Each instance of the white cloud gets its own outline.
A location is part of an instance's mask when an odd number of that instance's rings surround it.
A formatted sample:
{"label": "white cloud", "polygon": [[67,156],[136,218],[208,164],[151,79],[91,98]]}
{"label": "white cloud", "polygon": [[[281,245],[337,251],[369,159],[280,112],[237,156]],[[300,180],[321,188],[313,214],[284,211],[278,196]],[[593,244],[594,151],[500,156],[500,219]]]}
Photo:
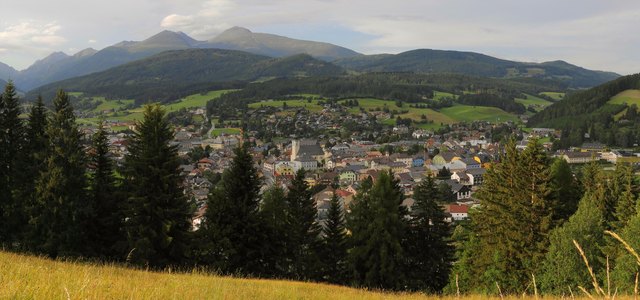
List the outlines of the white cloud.
{"label": "white cloud", "polygon": [[90,39],[87,41],[89,44],[93,44],[97,43],[97,40],[96,39]]}

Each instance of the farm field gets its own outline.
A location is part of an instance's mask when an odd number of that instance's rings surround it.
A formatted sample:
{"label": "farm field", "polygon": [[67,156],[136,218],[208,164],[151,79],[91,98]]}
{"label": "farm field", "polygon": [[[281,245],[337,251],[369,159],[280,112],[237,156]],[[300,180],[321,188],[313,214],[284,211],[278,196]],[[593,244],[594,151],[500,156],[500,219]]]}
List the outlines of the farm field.
{"label": "farm field", "polygon": [[542,92],[539,94],[544,95],[550,97],[555,100],[560,100],[564,98],[565,94],[566,93],[558,92]]}
{"label": "farm field", "polygon": [[312,112],[318,112],[322,110],[322,106],[318,105],[318,100],[311,100],[311,102],[304,100],[270,100],[266,101],[259,102],[248,104],[249,108],[257,109],[263,106],[268,107],[282,107],[286,103],[288,107],[303,107]]}
{"label": "farm field", "polygon": [[217,91],[211,91],[204,94],[196,94],[188,96],[174,103],[166,104],[164,106],[168,113],[170,112],[186,108],[205,107],[207,102],[214,99],[219,98],[223,94],[234,91],[236,90],[219,90]]}
{"label": "farm field", "polygon": [[540,111],[546,107],[552,104],[553,103],[549,101],[532,95],[526,94],[525,93],[526,98],[516,98],[515,101],[516,103],[520,103],[528,107],[528,106],[533,105],[536,111]]}
{"label": "farm field", "polygon": [[610,99],[607,103],[612,104],[625,104],[630,105],[635,104],[640,107],[640,90],[626,90],[616,95]]}
{"label": "farm field", "polygon": [[229,134],[227,135],[239,134],[241,133],[241,129],[239,128],[216,128],[218,129],[213,129],[211,132],[211,136],[214,137],[216,137],[222,134]]}
{"label": "farm field", "polygon": [[[407,111],[406,113],[398,114],[396,115],[404,118],[409,118],[419,122],[423,113],[427,118],[427,120],[433,121],[434,125],[440,126],[440,124],[451,124],[456,122],[456,120],[440,112],[427,108],[417,108],[409,107],[409,103],[404,103],[403,107],[398,107],[394,101],[368,98],[357,99],[360,107],[351,107],[348,111],[353,114],[360,114],[360,108],[364,108],[368,112],[372,110],[382,110],[386,106],[391,111],[395,110],[399,112],[402,111]],[[389,120],[383,123],[390,125],[395,124],[395,119]]]}
{"label": "farm field", "polygon": [[457,121],[472,121],[476,120],[493,122],[518,121],[519,119],[516,115],[506,112],[501,109],[493,107],[460,105],[456,105],[451,107],[441,109],[441,112],[451,118]]}

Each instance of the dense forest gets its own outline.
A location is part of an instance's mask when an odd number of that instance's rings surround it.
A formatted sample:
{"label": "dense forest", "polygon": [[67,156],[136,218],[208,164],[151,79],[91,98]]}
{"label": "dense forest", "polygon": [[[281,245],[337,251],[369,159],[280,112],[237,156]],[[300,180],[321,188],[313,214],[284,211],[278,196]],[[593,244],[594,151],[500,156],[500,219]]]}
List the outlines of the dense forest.
{"label": "dense forest", "polygon": [[621,92],[631,89],[640,89],[640,74],[636,74],[619,78],[591,89],[570,94],[563,100],[553,104],[529,119],[529,127],[551,127],[563,130],[562,139],[558,141],[560,148],[578,145],[585,141],[585,133],[589,136],[588,140],[601,142],[613,146],[620,146],[627,147],[632,146],[640,141],[640,123],[635,110],[630,109],[616,120],[616,115],[626,109],[627,105],[607,103],[611,98]]}

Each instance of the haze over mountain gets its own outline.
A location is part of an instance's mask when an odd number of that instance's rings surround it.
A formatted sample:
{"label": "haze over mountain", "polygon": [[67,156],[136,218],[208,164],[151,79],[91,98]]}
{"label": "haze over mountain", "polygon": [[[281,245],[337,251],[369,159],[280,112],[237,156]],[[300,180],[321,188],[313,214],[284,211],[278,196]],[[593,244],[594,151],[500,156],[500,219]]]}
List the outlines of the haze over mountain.
{"label": "haze over mountain", "polygon": [[404,72],[427,73],[453,73],[477,76],[504,78],[519,77],[531,77],[564,81],[569,87],[580,88],[594,86],[615,78],[620,75],[609,72],[592,71],[560,61],[543,63],[526,63],[504,60],[478,53],[421,49],[409,51],[398,54],[363,55],[346,48],[327,43],[299,40],[276,35],[261,33],[254,33],[245,28],[233,27],[207,41],[198,41],[181,32],[163,31],[142,41],[124,41],[98,51],[90,47],[73,55],[68,55],[62,52],[56,52],[36,62],[28,68],[19,72],[6,65],[0,64],[0,78],[14,80],[18,88],[28,91],[46,84],[70,78],[103,71],[127,63],[146,58],[165,51],[201,48],[212,48],[236,50],[273,57],[284,57],[304,53],[321,60],[332,61],[345,68],[361,72]]}
{"label": "haze over mountain", "polygon": [[428,73],[455,73],[476,76],[504,78],[521,77],[530,77],[565,81],[570,87],[577,88],[591,87],[616,78],[621,75],[615,73],[589,70],[561,61],[557,61],[541,63],[530,63],[505,60],[478,53],[425,49],[418,49],[397,54],[367,55],[337,60],[335,63],[346,68],[364,72],[405,72]]}
{"label": "haze over mountain", "polygon": [[[330,63],[316,59],[308,55],[303,54],[282,58],[272,58],[240,51],[219,49],[187,49],[168,51],[143,59],[116,67],[100,72],[48,84],[31,91],[29,96],[41,94],[46,98],[60,88],[70,91],[104,95],[116,98],[141,97],[145,100],[150,97],[140,95],[149,95],[148,90],[158,91],[152,93],[156,101],[171,97],[162,93],[175,93],[187,86],[209,83],[237,81],[251,81],[263,78],[279,77],[322,76],[338,76],[345,73],[343,69]],[[168,92],[168,87],[175,90]]]}

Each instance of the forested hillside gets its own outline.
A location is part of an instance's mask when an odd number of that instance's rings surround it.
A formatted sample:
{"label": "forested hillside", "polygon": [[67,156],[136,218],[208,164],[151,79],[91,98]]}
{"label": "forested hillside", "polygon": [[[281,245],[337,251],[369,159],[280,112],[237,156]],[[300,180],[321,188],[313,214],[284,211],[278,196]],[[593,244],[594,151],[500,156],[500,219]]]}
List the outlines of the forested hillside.
{"label": "forested hillside", "polygon": [[[637,116],[637,107],[624,104],[614,104],[610,103],[611,98],[622,92],[640,88],[640,74],[636,74],[619,78],[591,89],[570,94],[560,101],[552,105],[530,118],[529,122],[530,126],[545,127],[553,127],[563,130],[563,139],[559,142],[561,146],[580,145],[585,139],[585,133],[589,135],[589,140],[602,142],[610,145],[631,146],[640,140],[640,120]],[[617,115],[625,110],[625,114]]]}
{"label": "forested hillside", "polygon": [[611,72],[592,71],[561,61],[541,63],[528,63],[505,60],[478,53],[468,52],[425,49],[417,49],[393,55],[379,55],[359,56],[337,60],[335,63],[349,69],[365,72],[405,72],[428,73],[453,73],[474,76],[505,78],[533,78],[550,79],[564,82],[571,87],[577,88],[590,87],[619,77],[619,75]]}
{"label": "forested hillside", "polygon": [[220,86],[220,82],[250,81],[262,78],[281,77],[328,76],[335,76],[344,73],[341,68],[325,62],[317,60],[307,55],[299,55],[276,59],[239,51],[212,49],[191,49],[185,50],[169,51],[141,60],[110,69],[106,71],[53,83],[31,91],[28,98],[40,94],[47,98],[54,94],[56,90],[61,88],[69,91],[82,92],[91,95],[98,95],[118,99],[135,99],[140,102],[174,100],[180,97],[202,91],[195,87],[205,87],[204,91]]}

